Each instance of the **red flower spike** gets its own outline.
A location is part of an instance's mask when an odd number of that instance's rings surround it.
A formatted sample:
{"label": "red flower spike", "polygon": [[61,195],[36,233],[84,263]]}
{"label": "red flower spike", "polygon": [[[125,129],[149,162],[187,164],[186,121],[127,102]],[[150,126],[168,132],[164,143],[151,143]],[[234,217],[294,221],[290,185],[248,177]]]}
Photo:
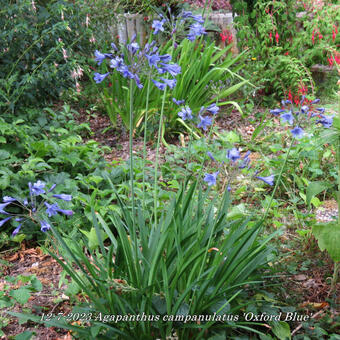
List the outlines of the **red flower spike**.
{"label": "red flower spike", "polygon": [[276,32],[275,37],[276,42],[278,45],[279,41],[279,36],[278,32]]}

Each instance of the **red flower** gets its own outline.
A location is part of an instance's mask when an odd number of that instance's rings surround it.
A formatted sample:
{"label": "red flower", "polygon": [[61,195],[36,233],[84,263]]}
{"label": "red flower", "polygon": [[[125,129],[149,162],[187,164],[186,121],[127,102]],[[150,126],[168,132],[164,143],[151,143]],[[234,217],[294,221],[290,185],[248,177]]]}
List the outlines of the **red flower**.
{"label": "red flower", "polygon": [[333,66],[334,62],[332,56],[330,59],[329,57],[327,58],[329,65],[329,66]]}
{"label": "red flower", "polygon": [[289,52],[286,52],[285,54],[286,56],[289,55]]}
{"label": "red flower", "polygon": [[315,38],[314,34],[314,30],[313,28],[312,37],[312,42],[314,46]]}
{"label": "red flower", "polygon": [[222,42],[226,42],[224,41],[228,40],[228,44],[232,43],[233,37],[230,31],[228,30],[223,30],[221,34],[220,32],[220,35]]}
{"label": "red flower", "polygon": [[270,40],[272,40],[272,32],[270,32],[269,35]]}
{"label": "red flower", "polygon": [[288,97],[288,99],[292,102],[293,102],[293,98],[292,95],[291,90],[289,90]]}
{"label": "red flower", "polygon": [[279,40],[279,36],[278,32],[276,32],[275,37],[276,42],[278,45]]}
{"label": "red flower", "polygon": [[336,36],[335,30],[333,30],[332,33],[332,39],[334,43]]}
{"label": "red flower", "polygon": [[320,32],[318,38],[319,36],[319,40],[321,40],[323,37],[321,33]]}

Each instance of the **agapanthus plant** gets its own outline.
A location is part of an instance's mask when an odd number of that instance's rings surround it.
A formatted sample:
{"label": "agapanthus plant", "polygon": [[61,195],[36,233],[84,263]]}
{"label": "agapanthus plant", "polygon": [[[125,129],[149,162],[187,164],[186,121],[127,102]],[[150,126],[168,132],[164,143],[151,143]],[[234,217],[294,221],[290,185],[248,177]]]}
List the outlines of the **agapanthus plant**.
{"label": "agapanthus plant", "polygon": [[[0,203],[0,214],[6,215],[7,217],[0,221],[0,228],[8,221],[13,219],[17,222],[21,222],[19,224],[12,233],[13,237],[18,234],[24,224],[29,221],[32,221],[36,224],[40,224],[40,231],[45,232],[51,228],[49,218],[58,214],[59,213],[69,216],[73,215],[73,211],[62,209],[56,200],[68,201],[68,202],[72,200],[72,196],[67,194],[51,194],[57,185],[53,184],[47,191],[45,183],[39,180],[35,183],[28,182],[29,192],[29,197],[24,199],[7,196],[3,196],[3,203]],[[6,207],[11,210],[5,211]]]}

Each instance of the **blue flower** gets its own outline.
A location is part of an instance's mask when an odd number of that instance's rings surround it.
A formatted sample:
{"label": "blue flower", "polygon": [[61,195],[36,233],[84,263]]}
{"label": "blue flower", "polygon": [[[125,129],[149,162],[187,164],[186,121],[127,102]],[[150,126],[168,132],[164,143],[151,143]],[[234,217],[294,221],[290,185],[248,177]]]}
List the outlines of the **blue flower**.
{"label": "blue flower", "polygon": [[209,151],[208,150],[207,154],[209,158],[213,161],[216,161],[211,152]]}
{"label": "blue flower", "polygon": [[308,113],[309,109],[309,107],[305,105],[301,107],[301,112],[305,114]]}
{"label": "blue flower", "polygon": [[8,203],[9,202],[10,203],[18,200],[14,198],[9,196],[4,196],[3,199],[4,203]]}
{"label": "blue flower", "polygon": [[46,212],[47,213],[49,217],[51,217],[55,215],[59,212],[69,216],[73,215],[73,211],[71,210],[65,210],[61,209],[57,203],[50,204],[46,202],[45,203],[44,203],[46,207],[47,207]]}
{"label": "blue flower", "polygon": [[205,173],[204,181],[209,185],[207,186],[211,186],[216,184],[216,180],[219,173],[219,171],[216,172],[211,174],[207,173]]}
{"label": "blue flower", "polygon": [[177,100],[174,98],[172,98],[172,100],[175,104],[179,106],[183,104],[184,102],[185,104],[185,100]]}
{"label": "blue flower", "polygon": [[232,161],[233,162],[234,162],[240,158],[240,154],[236,147],[233,148],[229,150],[227,150],[227,152],[226,157]]}
{"label": "blue flower", "polygon": [[22,223],[20,224],[19,225],[12,233],[12,237],[16,236],[20,230],[22,225]]}
{"label": "blue flower", "polygon": [[70,201],[72,200],[72,196],[67,194],[57,194],[53,195],[53,197],[66,201]]}
{"label": "blue flower", "polygon": [[56,184],[53,184],[48,191],[48,193],[54,190],[56,186]]}
{"label": "blue flower", "polygon": [[203,118],[200,114],[199,116],[200,121],[199,124],[197,126],[198,128],[202,128],[205,131],[207,131],[208,125],[209,127],[212,123],[212,118],[208,116],[204,117]]}
{"label": "blue flower", "polygon": [[191,11],[183,11],[180,15],[180,17],[185,18],[189,18],[193,16],[191,15],[193,15]]}
{"label": "blue flower", "polygon": [[1,227],[9,220],[14,216],[10,216],[0,221],[0,227]]}
{"label": "blue flower", "polygon": [[48,231],[51,227],[49,223],[45,221],[40,221],[41,227],[41,231],[44,232]]}
{"label": "blue flower", "polygon": [[324,113],[325,109],[326,108],[317,108],[317,109],[319,112]]}
{"label": "blue flower", "polygon": [[285,112],[285,110],[281,109],[272,109],[274,110],[270,110],[270,114],[271,113],[275,115],[278,115],[283,112]]}
{"label": "blue flower", "polygon": [[320,102],[320,99],[316,98],[318,99],[313,100],[311,103],[311,104],[315,104]]}
{"label": "blue flower", "polygon": [[135,42],[132,43],[127,45],[128,50],[133,56],[140,48],[139,44]]}
{"label": "blue flower", "polygon": [[202,25],[198,23],[194,23],[194,24],[190,26],[189,34],[187,36],[188,40],[193,41],[197,38],[196,37],[206,34],[205,29]]}
{"label": "blue flower", "polygon": [[29,187],[29,189],[32,195],[40,195],[45,193],[45,190],[42,189],[47,185],[43,182],[39,180],[37,182],[32,185],[31,182],[28,183]]}
{"label": "blue flower", "polygon": [[174,77],[178,74],[181,73],[181,67],[179,65],[175,64],[170,64],[160,63],[162,72],[159,73],[163,73],[166,72],[170,73],[170,75]]}
{"label": "blue flower", "polygon": [[216,114],[218,113],[219,109],[219,107],[214,103],[210,105],[206,108],[206,110],[215,115]]}
{"label": "blue flower", "polygon": [[192,113],[192,109],[191,111],[190,107],[187,106],[183,108],[178,114],[178,116],[182,118],[183,121],[187,120],[191,120],[193,118]]}
{"label": "blue flower", "polygon": [[304,102],[306,97],[304,94],[301,98],[300,103],[301,106]]}
{"label": "blue flower", "polygon": [[315,123],[319,123],[322,124],[325,128],[329,128],[331,127],[333,123],[333,119],[334,115],[331,116],[327,116],[322,114],[319,116],[322,118]]}
{"label": "blue flower", "polygon": [[134,77],[137,87],[141,89],[142,87],[143,89],[143,84],[141,84],[139,76],[136,74],[135,73]]}
{"label": "blue flower", "polygon": [[98,63],[98,65],[102,65],[101,64],[104,60],[106,57],[110,57],[113,55],[111,54],[104,53],[106,54],[104,54],[97,50],[95,52],[95,61],[99,62]]}
{"label": "blue flower", "polygon": [[304,133],[303,129],[301,129],[301,128],[297,126],[296,128],[295,126],[295,128],[291,130],[292,135],[296,138],[298,139],[302,137],[303,137]]}
{"label": "blue flower", "polygon": [[166,85],[165,83],[162,83],[153,79],[152,80],[152,81],[155,85],[156,87],[163,91],[164,89],[165,91]]}
{"label": "blue flower", "polygon": [[168,86],[169,86],[170,89],[173,89],[175,87],[176,83],[176,79],[166,79],[161,77],[160,79]]}
{"label": "blue flower", "polygon": [[3,210],[6,206],[10,204],[12,202],[8,202],[0,204],[0,213],[2,214],[9,215],[9,213],[7,213],[7,212]]}
{"label": "blue flower", "polygon": [[160,60],[164,63],[168,63],[170,62],[172,58],[171,59],[171,55],[167,54],[163,55],[159,55]]}
{"label": "blue flower", "polygon": [[291,111],[287,112],[283,114],[280,116],[281,118],[284,122],[288,122],[289,124],[293,124],[294,119],[293,115]]}
{"label": "blue flower", "polygon": [[275,176],[273,173],[272,175],[264,177],[258,176],[256,176],[256,178],[261,180],[268,184],[268,185],[273,186],[274,182],[274,178]]}
{"label": "blue flower", "polygon": [[231,190],[231,186],[229,184],[227,187],[227,191],[230,192]]}
{"label": "blue flower", "polygon": [[60,208],[57,203],[51,204],[50,204],[46,202],[44,203],[46,207],[47,207],[46,212],[47,213],[49,217],[51,217],[55,215],[57,215],[58,211]]}
{"label": "blue flower", "polygon": [[102,74],[98,73],[94,73],[94,78],[93,78],[94,80],[97,84],[102,82],[109,74],[109,71],[108,73]]}
{"label": "blue flower", "polygon": [[204,19],[203,19],[202,15],[191,15],[190,17],[195,21],[198,23],[202,24],[204,23]]}
{"label": "blue flower", "polygon": [[161,59],[159,55],[157,54],[147,55],[147,54],[145,55],[149,63],[150,67],[155,66],[153,67],[157,67],[158,61],[159,63]]}
{"label": "blue flower", "polygon": [[116,57],[110,61],[110,66],[111,68],[115,68],[118,72],[122,72],[123,68],[127,66],[124,63],[123,59],[120,57]]}
{"label": "blue flower", "polygon": [[116,51],[118,51],[118,49],[116,45],[112,42],[111,44],[111,48]]}
{"label": "blue flower", "polygon": [[250,162],[249,156],[251,152],[249,150],[243,157],[241,164],[239,165],[239,169],[242,169],[248,166]]}
{"label": "blue flower", "polygon": [[153,34],[157,35],[159,31],[162,31],[163,33],[164,29],[163,24],[165,23],[165,19],[160,20],[162,21],[158,20],[154,20],[152,24],[152,27],[154,30]]}
{"label": "blue flower", "polygon": [[122,74],[124,78],[133,79],[134,79],[135,75],[131,72],[130,71],[128,66],[125,65],[123,66],[118,70],[117,68],[117,72],[118,71]]}

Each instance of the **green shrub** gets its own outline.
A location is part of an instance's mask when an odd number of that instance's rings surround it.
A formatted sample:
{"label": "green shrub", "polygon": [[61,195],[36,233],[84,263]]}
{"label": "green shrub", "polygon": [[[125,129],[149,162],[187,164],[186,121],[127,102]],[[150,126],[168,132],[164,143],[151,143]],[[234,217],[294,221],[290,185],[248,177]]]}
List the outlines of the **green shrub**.
{"label": "green shrub", "polygon": [[0,37],[1,48],[0,53],[0,107],[6,111],[13,110],[17,107],[21,107],[33,104],[36,106],[44,103],[51,98],[55,98],[65,89],[76,84],[70,73],[78,68],[78,64],[75,58],[76,53],[87,53],[91,31],[85,24],[85,13],[77,7],[77,3],[61,0],[48,1],[43,5],[35,4],[30,0],[11,1],[1,0],[0,23],[1,28]]}

